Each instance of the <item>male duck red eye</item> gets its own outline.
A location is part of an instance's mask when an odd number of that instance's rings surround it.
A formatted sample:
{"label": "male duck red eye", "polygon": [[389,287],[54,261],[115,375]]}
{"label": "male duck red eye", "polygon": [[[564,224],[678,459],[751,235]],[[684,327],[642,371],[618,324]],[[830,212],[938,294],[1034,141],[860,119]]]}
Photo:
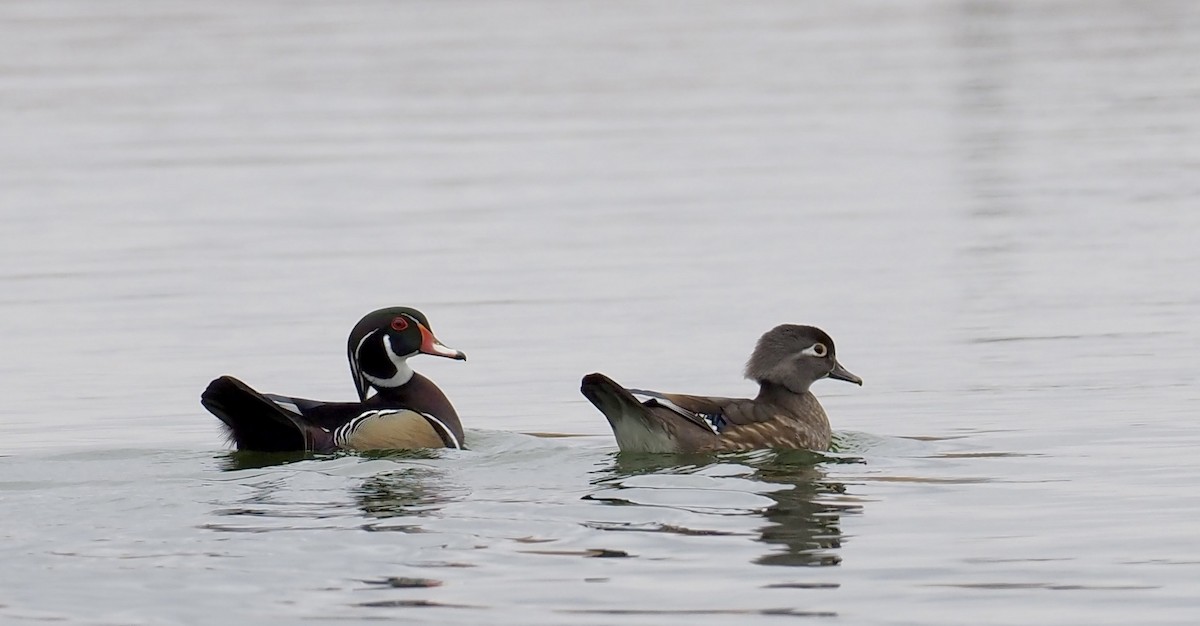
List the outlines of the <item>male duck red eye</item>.
{"label": "male duck red eye", "polygon": [[405,317],[399,316],[401,317],[395,317],[391,322],[391,328],[396,331],[401,332],[405,330],[409,327],[409,322]]}

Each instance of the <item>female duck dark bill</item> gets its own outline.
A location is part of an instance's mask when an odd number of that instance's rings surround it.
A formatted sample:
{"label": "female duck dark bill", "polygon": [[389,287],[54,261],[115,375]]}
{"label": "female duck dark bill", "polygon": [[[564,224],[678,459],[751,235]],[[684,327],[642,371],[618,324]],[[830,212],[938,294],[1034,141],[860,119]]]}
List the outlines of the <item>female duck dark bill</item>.
{"label": "female duck dark bill", "polygon": [[672,394],[624,388],[602,374],[594,373],[583,377],[581,392],[607,417],[621,451],[659,453],[694,453],[761,449],[765,448],[827,450],[831,442],[832,431],[824,410],[809,389],[814,381],[828,377],[861,385],[863,380],[837,363],[833,341],[826,333],[812,326],[780,325],[762,335],[746,366],[746,377],[759,383],[759,393],[754,399],[743,399]]}
{"label": "female duck dark bill", "polygon": [[347,353],[358,398],[358,402],[330,402],[259,393],[235,378],[224,376],[212,381],[201,397],[201,404],[223,422],[228,436],[239,450],[328,452],[340,449],[357,450],[464,447],[463,429],[459,417],[446,396],[431,380],[413,371],[407,360],[420,353],[465,361],[466,355],[443,345],[434,335],[426,317],[414,308],[390,307],[369,313],[353,327],[347,342]]}

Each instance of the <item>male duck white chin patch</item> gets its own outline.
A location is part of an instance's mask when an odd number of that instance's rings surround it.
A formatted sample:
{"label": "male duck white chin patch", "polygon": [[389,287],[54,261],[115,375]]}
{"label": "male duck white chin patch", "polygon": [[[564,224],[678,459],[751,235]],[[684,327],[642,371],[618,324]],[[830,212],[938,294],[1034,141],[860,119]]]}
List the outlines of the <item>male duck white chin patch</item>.
{"label": "male duck white chin patch", "polygon": [[385,379],[374,377],[364,372],[362,373],[363,377],[377,387],[383,387],[392,388],[401,386],[407,383],[415,373],[407,363],[407,358],[397,355],[394,350],[391,343],[390,337],[385,335],[383,339],[383,344],[385,352],[395,368],[397,372],[391,377]]}

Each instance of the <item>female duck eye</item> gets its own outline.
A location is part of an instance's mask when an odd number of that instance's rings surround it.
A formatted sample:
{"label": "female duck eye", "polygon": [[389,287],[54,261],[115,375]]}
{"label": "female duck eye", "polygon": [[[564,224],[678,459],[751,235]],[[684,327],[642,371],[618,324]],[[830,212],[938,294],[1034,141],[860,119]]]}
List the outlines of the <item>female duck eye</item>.
{"label": "female duck eye", "polygon": [[815,343],[811,348],[814,355],[818,357],[824,357],[827,353],[827,349],[825,345],[821,343]]}
{"label": "female duck eye", "polygon": [[391,328],[396,331],[402,331],[406,330],[409,326],[409,322],[406,318],[402,317],[395,317],[391,322]]}

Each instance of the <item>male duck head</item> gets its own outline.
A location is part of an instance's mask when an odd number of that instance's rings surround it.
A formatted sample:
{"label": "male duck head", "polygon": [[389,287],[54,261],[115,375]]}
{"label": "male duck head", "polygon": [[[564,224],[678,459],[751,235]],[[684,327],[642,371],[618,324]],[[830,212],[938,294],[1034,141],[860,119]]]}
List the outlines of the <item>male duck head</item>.
{"label": "male duck head", "polygon": [[862,379],[847,370],[837,362],[833,340],[820,329],[810,326],[782,324],[764,334],[759,340],[745,368],[745,376],[762,384],[777,384],[797,394],[807,393],[812,382],[827,377],[862,385]]}
{"label": "male duck head", "polygon": [[427,319],[420,311],[407,307],[390,307],[371,312],[362,318],[350,332],[347,348],[350,366],[360,401],[364,401],[371,387],[380,391],[398,388],[409,382],[414,373],[406,359],[422,353],[465,361],[466,356],[463,352],[446,347],[434,336]]}

